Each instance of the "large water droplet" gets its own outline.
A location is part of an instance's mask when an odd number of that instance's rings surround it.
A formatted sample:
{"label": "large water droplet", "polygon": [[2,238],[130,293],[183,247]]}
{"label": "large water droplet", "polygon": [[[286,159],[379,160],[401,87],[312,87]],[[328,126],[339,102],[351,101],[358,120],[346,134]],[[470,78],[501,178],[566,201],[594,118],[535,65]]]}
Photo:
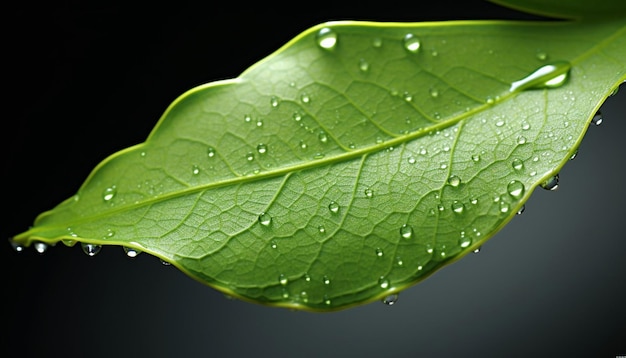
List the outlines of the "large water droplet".
{"label": "large water droplet", "polygon": [[336,46],[338,38],[336,33],[332,29],[328,28],[323,28],[318,31],[316,38],[318,45],[322,48],[328,50],[332,50]]}
{"label": "large water droplet", "polygon": [[512,162],[512,165],[513,169],[518,170],[524,169],[523,168],[524,165],[522,160],[518,159],[514,159]]}
{"label": "large water droplet", "polygon": [[409,225],[405,224],[403,225],[402,225],[400,229],[400,236],[406,239],[411,239],[413,236],[413,228]]}
{"label": "large water droplet", "polygon": [[94,256],[100,252],[101,251],[101,247],[100,245],[84,243],[81,243],[81,247],[83,251],[83,252],[89,256]]}
{"label": "large water droplet", "polygon": [[412,53],[416,53],[418,52],[421,45],[420,41],[414,34],[410,33],[404,36],[403,41],[404,48],[408,51]]}
{"label": "large water droplet", "polygon": [[461,180],[460,177],[456,176],[457,175],[453,175],[448,178],[448,182],[451,186],[456,187],[457,187],[461,184]]}
{"label": "large water droplet", "polygon": [[515,180],[512,180],[507,186],[507,190],[508,192],[513,198],[518,199],[522,197],[525,191],[525,188],[523,183],[519,181]]}
{"label": "large water droplet", "polygon": [[333,213],[338,213],[339,209],[339,205],[334,201],[331,201],[329,205],[328,206],[329,210]]}
{"label": "large water droplet", "polygon": [[258,220],[260,224],[264,226],[268,226],[271,224],[272,218],[269,214],[265,213],[261,213],[258,217]]}
{"label": "large water droplet", "polygon": [[597,126],[601,125],[603,121],[603,117],[601,112],[599,111],[597,111],[595,115],[592,118],[591,123],[596,126]]}
{"label": "large water droplet", "polygon": [[34,246],[35,251],[41,254],[45,253],[48,248],[48,245],[42,242],[35,242],[33,246]]}
{"label": "large water droplet", "polygon": [[112,200],[115,196],[117,192],[116,186],[113,186],[106,188],[103,193],[103,200],[106,202],[108,202]]}
{"label": "large water droplet", "polygon": [[559,183],[559,175],[557,174],[549,178],[544,182],[539,185],[544,189],[553,191],[558,189]]}
{"label": "large water droplet", "polygon": [[465,207],[463,203],[455,200],[452,204],[451,207],[454,213],[458,214],[462,214],[464,211]]}
{"label": "large water droplet", "polygon": [[560,61],[547,64],[537,69],[527,76],[519,80],[512,83],[509,91],[511,92],[537,88],[554,88],[562,86],[567,80],[571,64],[565,61]]}

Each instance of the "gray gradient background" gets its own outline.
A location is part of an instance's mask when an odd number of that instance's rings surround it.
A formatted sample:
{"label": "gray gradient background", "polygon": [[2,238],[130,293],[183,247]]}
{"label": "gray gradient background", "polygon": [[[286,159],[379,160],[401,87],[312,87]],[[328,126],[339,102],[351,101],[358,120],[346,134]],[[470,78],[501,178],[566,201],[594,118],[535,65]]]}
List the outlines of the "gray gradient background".
{"label": "gray gradient background", "polygon": [[[76,248],[54,247],[41,256],[32,250],[17,254],[7,244],[1,246],[4,289],[2,357],[189,357],[194,356],[333,357],[608,357],[626,353],[626,239],[624,221],[626,206],[623,139],[626,132],[626,87],[602,105],[603,124],[589,129],[576,159],[564,166],[558,191],[537,190],[526,204],[526,210],[483,246],[483,250],[447,267],[420,284],[403,291],[394,307],[376,303],[333,313],[318,314],[277,309],[231,300],[145,254],[129,260],[119,248],[106,248],[93,259]],[[533,18],[480,1],[466,2],[475,8],[461,9],[444,0],[424,10],[386,1],[384,9],[362,5],[351,10],[321,2],[279,12],[278,4],[267,4],[236,17],[233,9],[208,4],[198,8],[177,2],[147,9],[111,3],[100,6],[20,6],[5,12],[17,22],[6,34],[8,89],[12,92],[6,103],[2,134],[2,202],[5,208],[0,230],[5,239],[26,229],[37,215],[73,194],[96,164],[111,153],[143,141],[169,103],[186,90],[209,81],[234,77],[305,29],[326,20],[353,19],[392,21],[496,18]]]}

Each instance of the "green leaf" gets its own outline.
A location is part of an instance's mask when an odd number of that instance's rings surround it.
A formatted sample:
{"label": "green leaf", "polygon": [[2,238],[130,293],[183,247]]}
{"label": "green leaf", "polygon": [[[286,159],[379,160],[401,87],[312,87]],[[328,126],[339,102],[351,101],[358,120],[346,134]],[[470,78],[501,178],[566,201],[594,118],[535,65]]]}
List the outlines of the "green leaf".
{"label": "green leaf", "polygon": [[458,21],[430,23],[331,22],[309,29],[235,79],[210,83],[188,91],[170,105],[146,142],[114,154],[98,165],[75,195],[37,218],[33,228],[12,238],[15,245],[79,243],[90,253],[102,245],[122,245],[132,253],[145,252],[167,261],[195,279],[228,294],[253,302],[305,310],[335,310],[382,299],[421,281],[439,269],[477,249],[517,214],[536,186],[546,185],[575,153],[590,122],[603,100],[626,78],[626,22],[622,18],[598,22],[542,22]]}

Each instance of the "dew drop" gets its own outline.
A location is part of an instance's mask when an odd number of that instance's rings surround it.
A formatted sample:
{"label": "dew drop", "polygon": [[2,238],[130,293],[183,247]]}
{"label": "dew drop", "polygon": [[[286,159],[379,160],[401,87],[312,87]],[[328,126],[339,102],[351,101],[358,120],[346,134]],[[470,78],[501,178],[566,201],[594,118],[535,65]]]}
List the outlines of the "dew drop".
{"label": "dew drop", "polygon": [[255,157],[254,154],[255,153],[249,152],[246,155],[246,160],[249,161],[253,161]]}
{"label": "dew drop", "polygon": [[522,197],[525,191],[525,188],[523,183],[519,181],[515,180],[512,180],[507,186],[507,191],[509,195],[516,199],[518,199]]}
{"label": "dew drop", "polygon": [[479,154],[475,154],[471,156],[472,161],[476,163],[480,161],[480,159],[481,159]]}
{"label": "dew drop", "polygon": [[368,72],[369,70],[370,65],[369,64],[365,59],[360,59],[359,62],[358,66],[360,71],[363,72]]}
{"label": "dew drop", "polygon": [[523,169],[524,165],[522,160],[515,158],[512,162],[512,166],[514,170],[519,170]]}
{"label": "dew drop", "polygon": [[200,172],[200,170],[198,166],[197,165],[193,165],[192,168],[192,174],[194,175],[198,175]]}
{"label": "dew drop", "polygon": [[522,122],[521,126],[522,130],[529,130],[531,126],[530,125],[528,122],[524,121],[525,122]]}
{"label": "dew drop", "polygon": [[557,174],[548,179],[540,185],[542,188],[547,190],[554,191],[558,189],[559,183],[559,175]]}
{"label": "dew drop", "polygon": [[405,239],[411,239],[413,236],[413,229],[410,225],[406,224],[405,224],[400,227],[400,235]]}
{"label": "dew drop", "polygon": [[125,247],[124,245],[123,249],[128,258],[134,258],[138,256],[141,252],[142,251],[133,248]]}
{"label": "dew drop", "polygon": [[543,61],[547,60],[548,56],[547,53],[542,51],[538,51],[536,54],[536,58],[541,61]]}
{"label": "dew drop", "polygon": [[159,259],[162,265],[167,266],[171,266],[171,263],[162,259]]}
{"label": "dew drop", "polygon": [[275,108],[276,106],[277,108],[280,103],[280,101],[278,97],[274,96],[273,95],[270,99],[270,102],[271,106]]}
{"label": "dew drop", "polygon": [[248,114],[245,114],[244,116],[244,120],[247,124],[248,123],[252,121],[252,116]]}
{"label": "dew drop", "polygon": [[42,242],[37,242],[33,244],[35,251],[40,254],[41,254],[45,253],[48,248],[48,245]]}
{"label": "dew drop", "polygon": [[215,156],[216,152],[215,148],[211,147],[210,146],[207,150],[207,155],[209,158],[213,158]]}
{"label": "dew drop", "polygon": [[387,279],[383,276],[381,276],[378,281],[380,288],[384,289],[388,289],[390,287],[390,283],[388,279]]}
{"label": "dew drop", "polygon": [[324,274],[322,281],[325,285],[330,285],[331,282],[329,277],[325,275]]}
{"label": "dew drop", "polygon": [[368,198],[372,198],[373,196],[373,190],[369,188],[366,188],[364,192],[366,197]]}
{"label": "dew drop", "polygon": [[257,145],[257,152],[260,154],[266,154],[268,150],[267,145],[262,143],[261,143]]}
{"label": "dew drop", "polygon": [[384,253],[382,249],[380,248],[376,248],[375,251],[375,253],[377,257],[381,257],[384,256]]}
{"label": "dew drop", "polygon": [[323,297],[323,301],[325,305],[330,306],[332,304],[332,300],[330,299],[328,295],[325,294]]}
{"label": "dew drop", "polygon": [[323,225],[319,225],[318,228],[319,233],[323,234],[324,232],[325,234],[326,230],[324,226]]}
{"label": "dew drop", "polygon": [[459,238],[458,243],[461,248],[466,248],[470,246],[472,242],[471,238],[468,236],[463,235]]}
{"label": "dew drop", "polygon": [[328,142],[328,138],[327,134],[323,131],[320,131],[318,135],[318,138],[321,143],[326,143]]}
{"label": "dew drop", "polygon": [[268,226],[271,224],[272,218],[270,215],[264,212],[259,215],[258,218],[259,223],[264,226]]}
{"label": "dew drop", "polygon": [[88,255],[93,257],[101,251],[101,246],[99,245],[85,243],[81,243],[81,247],[84,253]]}
{"label": "dew drop", "polygon": [[499,209],[501,213],[508,213],[510,208],[509,204],[505,201],[503,200],[499,202]]}
{"label": "dew drop", "polygon": [[106,188],[103,193],[103,200],[106,202],[108,202],[112,200],[115,196],[117,192],[116,186],[113,186]]}
{"label": "dew drop", "polygon": [[326,50],[332,50],[336,45],[338,40],[337,35],[332,29],[328,28],[323,28],[318,31],[316,38],[318,45],[322,48]]}
{"label": "dew drop", "polygon": [[25,247],[24,246],[17,243],[11,241],[10,243],[12,247],[14,250],[15,251],[19,253],[24,251]]}
{"label": "dew drop", "polygon": [[273,249],[276,249],[277,248],[277,244],[273,239],[270,243],[270,247]]}
{"label": "dew drop", "polygon": [[383,42],[381,38],[380,37],[376,37],[372,39],[372,46],[376,48],[380,48],[381,47]]}
{"label": "dew drop", "polygon": [[397,303],[399,295],[397,294],[393,294],[385,297],[382,301],[385,305],[390,306],[395,305],[393,304]]}
{"label": "dew drop", "polygon": [[454,175],[453,175],[448,178],[448,182],[451,186],[456,187],[457,187],[461,184],[461,180],[458,176]]}
{"label": "dew drop", "polygon": [[520,145],[525,144],[527,141],[526,137],[522,136],[518,136],[517,139],[517,143]]}
{"label": "dew drop", "polygon": [[310,103],[310,99],[311,100],[309,95],[305,93],[300,96],[300,98],[302,103],[306,104]]}
{"label": "dew drop", "polygon": [[288,283],[288,279],[284,274],[280,274],[278,280],[279,284],[283,286],[286,286]]}
{"label": "dew drop", "polygon": [[339,212],[339,206],[335,201],[331,201],[328,207],[331,212],[335,214]]}
{"label": "dew drop", "polygon": [[421,44],[418,38],[413,34],[409,33],[404,36],[403,41],[404,48],[408,51],[412,53],[416,53],[418,52],[421,45]]}
{"label": "dew drop", "polygon": [[458,214],[462,214],[464,211],[465,207],[463,203],[455,200],[452,204],[451,207],[454,213]]}
{"label": "dew drop", "polygon": [[597,111],[595,115],[592,118],[591,123],[596,126],[597,126],[601,125],[603,121],[603,117],[601,112],[599,111]]}
{"label": "dew drop", "polygon": [[512,92],[522,90],[540,88],[554,88],[562,86],[567,80],[571,64],[565,61],[560,61],[545,65],[537,69],[527,76],[519,80],[512,83],[509,91]]}
{"label": "dew drop", "polygon": [[299,122],[302,120],[302,115],[298,112],[297,111],[293,113],[292,117],[294,121]]}

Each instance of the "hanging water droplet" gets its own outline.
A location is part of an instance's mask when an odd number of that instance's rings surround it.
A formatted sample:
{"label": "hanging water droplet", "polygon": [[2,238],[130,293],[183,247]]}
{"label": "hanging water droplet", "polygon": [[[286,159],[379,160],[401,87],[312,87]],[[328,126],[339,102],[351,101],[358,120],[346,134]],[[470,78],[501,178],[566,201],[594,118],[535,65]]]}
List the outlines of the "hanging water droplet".
{"label": "hanging water droplet", "polygon": [[481,250],[482,247],[480,246],[478,247],[474,250],[473,251],[474,254],[478,254]]}
{"label": "hanging water droplet", "polygon": [[421,45],[420,41],[419,40],[414,34],[410,33],[404,36],[403,41],[404,48],[408,51],[412,53],[416,53],[418,52]]}
{"label": "hanging water droplet", "polygon": [[48,245],[42,242],[35,242],[33,245],[34,248],[37,253],[42,254],[48,249]]}
{"label": "hanging water droplet", "polygon": [[515,158],[512,162],[512,166],[514,170],[519,170],[523,169],[524,165],[522,160]]}
{"label": "hanging water droplet", "polygon": [[456,187],[457,187],[461,184],[461,180],[460,177],[456,176],[457,175],[453,175],[448,178],[448,182],[451,186]]}
{"label": "hanging water droplet", "polygon": [[393,294],[385,297],[382,301],[385,305],[390,306],[395,305],[393,304],[397,303],[399,296],[398,294]]}
{"label": "hanging water droplet", "polygon": [[519,210],[518,209],[517,215],[521,215],[524,211],[525,209],[525,205],[522,205]]}
{"label": "hanging water droplet", "polygon": [[332,214],[333,213],[338,213],[339,209],[339,205],[334,201],[331,201],[328,207]]}
{"label": "hanging water droplet", "polygon": [[265,226],[269,226],[271,224],[272,218],[270,215],[264,212],[258,216],[258,221],[261,225]]}
{"label": "hanging water droplet", "polygon": [[336,46],[338,38],[336,33],[332,29],[328,28],[323,28],[318,31],[316,38],[318,45],[322,48],[328,50],[332,50]]}
{"label": "hanging water droplet", "polygon": [[603,117],[601,112],[599,111],[597,111],[595,115],[592,117],[591,122],[593,125],[597,126],[601,125],[603,121]]}
{"label": "hanging water droplet", "polygon": [[382,289],[387,289],[390,287],[390,283],[388,279],[387,279],[383,276],[381,276],[378,281],[379,285]]}
{"label": "hanging water droplet", "polygon": [[360,59],[359,62],[358,66],[360,71],[362,72],[366,72],[368,71],[370,66],[368,62],[364,59]]}
{"label": "hanging water droplet", "polygon": [[366,197],[368,198],[372,198],[373,196],[373,190],[369,188],[366,188],[364,192]]}
{"label": "hanging water droplet", "polygon": [[509,91],[511,92],[539,88],[554,88],[562,86],[567,80],[571,64],[565,61],[560,61],[545,65],[537,69],[527,76],[519,80],[512,83]]}
{"label": "hanging water droplet", "polygon": [[377,257],[381,257],[384,256],[384,253],[382,249],[380,248],[376,248],[375,251],[375,253]]}
{"label": "hanging water droplet", "polygon": [[525,191],[525,187],[523,183],[517,180],[512,180],[507,186],[507,190],[510,196],[511,196],[516,199],[518,199],[522,197]]}
{"label": "hanging water droplet", "polygon": [[262,143],[261,143],[257,145],[257,152],[260,154],[266,154],[268,150],[267,145]]}
{"label": "hanging water droplet", "polygon": [[116,186],[113,186],[106,188],[103,193],[103,200],[106,202],[108,202],[112,200],[115,196],[117,192]]}
{"label": "hanging water droplet", "polygon": [[413,236],[413,229],[410,225],[406,224],[405,224],[400,227],[400,235],[405,239],[411,239]]}
{"label": "hanging water droplet", "polygon": [[548,179],[540,185],[543,189],[549,190],[553,191],[558,189],[559,183],[559,175],[557,174]]}
{"label": "hanging water droplet", "polygon": [[279,284],[283,286],[286,286],[288,283],[288,279],[284,274],[280,274],[278,280]]}
{"label": "hanging water droplet", "polygon": [[89,256],[94,256],[100,252],[101,251],[101,247],[100,245],[84,243],[81,243],[81,247],[83,251],[83,252]]}
{"label": "hanging water droplet", "polygon": [[142,251],[132,248],[123,246],[123,249],[128,258],[134,258],[138,256],[141,252]]}
{"label": "hanging water droplet", "polygon": [[462,202],[456,200],[452,203],[451,208],[455,214],[461,214],[464,212],[465,206]]}
{"label": "hanging water droplet", "polygon": [[569,159],[569,160],[573,160],[577,157],[578,153],[578,148],[577,150],[573,152]]}
{"label": "hanging water droplet", "polygon": [[211,147],[208,147],[207,151],[207,155],[209,158],[213,158],[216,154],[216,152],[215,148]]}
{"label": "hanging water droplet", "polygon": [[19,253],[24,251],[25,247],[24,246],[19,244],[12,241],[10,243],[12,247],[14,250],[15,251]]}
{"label": "hanging water droplet", "polygon": [[167,266],[171,266],[171,263],[160,258],[161,259],[159,259],[162,265]]}

